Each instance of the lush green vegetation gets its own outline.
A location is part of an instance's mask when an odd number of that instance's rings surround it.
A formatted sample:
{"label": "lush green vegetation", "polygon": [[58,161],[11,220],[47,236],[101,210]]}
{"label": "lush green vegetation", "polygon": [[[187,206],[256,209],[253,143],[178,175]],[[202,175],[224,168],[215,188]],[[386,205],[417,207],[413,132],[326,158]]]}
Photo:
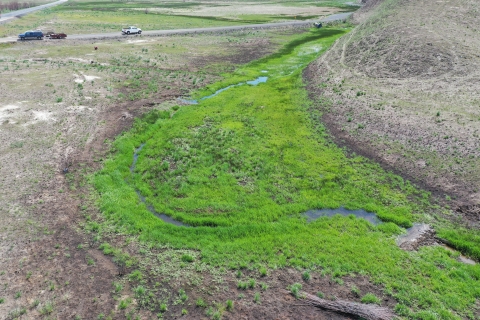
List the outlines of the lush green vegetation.
{"label": "lush green vegetation", "polygon": [[[384,171],[377,165],[361,157],[349,157],[331,142],[324,128],[317,120],[320,115],[312,111],[301,78],[302,69],[347,31],[343,29],[320,29],[301,36],[287,45],[278,53],[239,69],[232,75],[225,75],[225,80],[197,93],[196,97],[208,95],[218,89],[261,76],[269,76],[268,82],[256,86],[244,85],[234,87],[213,98],[202,101],[199,105],[183,106],[166,118],[164,113],[156,112],[137,120],[132,130],[120,136],[114,144],[112,156],[93,179],[100,196],[99,204],[107,219],[118,230],[140,235],[140,239],[154,245],[200,250],[202,260],[212,265],[239,268],[267,266],[273,268],[292,266],[320,270],[336,279],[348,274],[366,274],[400,302],[395,309],[399,315],[424,319],[447,319],[473,315],[471,307],[480,296],[480,267],[456,262],[454,253],[439,247],[426,247],[417,252],[405,252],[397,248],[394,239],[403,227],[409,226],[429,208],[428,196],[399,177]],[[376,227],[363,220],[352,217],[322,218],[308,224],[300,213],[313,208],[334,208],[339,206],[376,212],[386,223]],[[136,189],[158,210],[196,227],[176,227],[156,218],[139,199]],[[143,144],[134,173],[130,172],[134,151]],[[478,244],[477,240],[472,238],[470,245]]]}

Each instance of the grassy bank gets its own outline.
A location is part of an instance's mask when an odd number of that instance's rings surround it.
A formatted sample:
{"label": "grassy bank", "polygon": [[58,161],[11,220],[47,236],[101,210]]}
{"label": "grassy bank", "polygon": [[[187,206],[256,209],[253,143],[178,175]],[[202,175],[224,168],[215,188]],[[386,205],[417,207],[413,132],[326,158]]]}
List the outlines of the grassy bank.
{"label": "grassy bank", "polygon": [[[365,274],[399,301],[396,311],[399,315],[425,319],[470,316],[470,308],[480,296],[480,267],[457,263],[454,253],[439,247],[429,247],[413,253],[401,251],[395,244],[395,236],[430,209],[427,195],[399,177],[384,171],[377,165],[360,157],[349,157],[331,142],[323,126],[316,121],[320,114],[310,113],[310,105],[301,78],[303,68],[328,48],[333,42],[347,31],[343,29],[321,29],[298,37],[276,54],[238,69],[224,80],[196,93],[195,97],[205,96],[227,86],[266,76],[268,81],[257,86],[243,85],[233,87],[219,95],[195,105],[173,108],[167,118],[164,113],[156,112],[136,121],[132,130],[119,137],[114,144],[112,156],[92,179],[100,195],[99,204],[107,219],[106,224],[114,224],[118,230],[138,235],[148,244],[200,250],[202,261],[211,265],[233,268],[259,268],[265,265],[272,269],[288,266],[319,270],[335,279],[352,274]],[[374,212],[386,223],[375,227],[363,220],[352,217],[321,218],[309,224],[301,213],[309,209],[335,208],[340,206]],[[188,228],[169,225],[156,218],[138,198],[137,189],[155,209],[195,227]],[[145,144],[139,155],[134,174],[129,173],[135,151],[141,144]]]}

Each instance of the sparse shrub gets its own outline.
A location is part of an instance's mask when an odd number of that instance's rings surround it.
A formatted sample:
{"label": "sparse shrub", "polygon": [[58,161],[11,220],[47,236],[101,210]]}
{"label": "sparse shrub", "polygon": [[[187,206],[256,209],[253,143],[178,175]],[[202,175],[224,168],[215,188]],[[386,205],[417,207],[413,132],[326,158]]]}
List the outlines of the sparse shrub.
{"label": "sparse shrub", "polygon": [[128,277],[130,281],[138,281],[142,280],[143,276],[140,270],[135,270],[131,273],[130,273]]}
{"label": "sparse shrub", "polygon": [[299,283],[295,283],[288,287],[294,297],[298,299],[299,297],[300,299],[300,292],[302,288],[302,284]]}
{"label": "sparse shrub", "polygon": [[260,284],[262,291],[266,291],[268,289],[268,285],[267,284],[262,282],[261,284],[260,282]]}
{"label": "sparse shrub", "polygon": [[115,293],[117,293],[123,290],[123,286],[122,284],[117,282],[113,282],[114,290]]}
{"label": "sparse shrub", "polygon": [[51,302],[46,302],[39,311],[41,315],[47,315],[52,313],[54,308],[53,303]]}
{"label": "sparse shrub", "polygon": [[238,278],[240,278],[244,275],[243,274],[239,269],[236,274],[237,279]]}
{"label": "sparse shrub", "polygon": [[194,259],[191,255],[185,254],[183,255],[182,255],[181,259],[183,262],[187,262],[190,263],[194,261]]}
{"label": "sparse shrub", "polygon": [[222,314],[221,312],[217,310],[217,311],[214,312],[212,316],[212,319],[215,320],[220,320],[222,318]]}
{"label": "sparse shrub", "polygon": [[0,304],[4,303],[5,302],[5,298],[0,298]]}
{"label": "sparse shrub", "polygon": [[186,302],[188,299],[188,297],[184,289],[180,289],[179,292],[179,297],[182,302]]}
{"label": "sparse shrub", "polygon": [[252,289],[255,287],[256,283],[255,279],[250,279],[248,283],[248,287]]}
{"label": "sparse shrub", "polygon": [[263,277],[267,276],[267,269],[265,267],[261,267],[259,271],[260,272],[260,276]]}
{"label": "sparse shrub", "polygon": [[174,106],[171,108],[175,111],[179,110],[179,106]]}
{"label": "sparse shrub", "polygon": [[145,295],[147,290],[146,289],[146,288],[141,285],[137,286],[134,290],[134,292],[136,297],[140,297],[140,298],[144,296]]}
{"label": "sparse shrub", "polygon": [[239,289],[246,290],[248,288],[248,284],[247,282],[239,281],[237,284],[237,288]]}
{"label": "sparse shrub", "polygon": [[161,303],[159,309],[160,307],[160,312],[162,312],[162,313],[167,311],[168,310],[167,305],[166,303]]}
{"label": "sparse shrub", "polygon": [[305,281],[309,281],[311,278],[311,276],[309,272],[307,271],[305,271],[302,275],[302,279]]}
{"label": "sparse shrub", "polygon": [[182,309],[182,313],[181,311],[182,315],[187,315],[188,313],[189,312],[185,309]]}
{"label": "sparse shrub", "polygon": [[325,296],[323,292],[319,291],[317,293],[317,297],[321,298],[325,298],[323,297]]}
{"label": "sparse shrub", "polygon": [[372,293],[368,293],[362,297],[361,300],[362,303],[371,304],[380,304],[380,299],[373,294]]}
{"label": "sparse shrub", "polygon": [[396,305],[395,306],[394,310],[397,315],[405,317],[411,317],[411,312],[409,308],[405,305],[400,303]]}
{"label": "sparse shrub", "polygon": [[14,296],[16,300],[17,299],[20,298],[22,294],[20,293],[22,292],[16,292]]}
{"label": "sparse shrub", "polygon": [[57,97],[56,101],[57,103],[61,103],[63,100],[63,98],[61,97]]}
{"label": "sparse shrub", "polygon": [[227,300],[226,303],[226,310],[231,311],[233,310],[234,306],[234,302],[231,300]]}
{"label": "sparse shrub", "polygon": [[128,299],[122,300],[120,301],[119,308],[122,310],[126,309],[128,306],[132,301],[132,299],[130,298],[126,298]]}
{"label": "sparse shrub", "polygon": [[353,285],[351,288],[351,292],[357,297],[360,297],[360,291],[357,286]]}
{"label": "sparse shrub", "polygon": [[196,305],[196,306],[200,307],[205,308],[207,307],[207,303],[201,298],[199,298],[198,300],[197,298]]}
{"label": "sparse shrub", "polygon": [[254,298],[254,302],[258,304],[259,302],[260,304],[261,296],[260,298],[260,294],[258,291],[256,294],[255,292]]}

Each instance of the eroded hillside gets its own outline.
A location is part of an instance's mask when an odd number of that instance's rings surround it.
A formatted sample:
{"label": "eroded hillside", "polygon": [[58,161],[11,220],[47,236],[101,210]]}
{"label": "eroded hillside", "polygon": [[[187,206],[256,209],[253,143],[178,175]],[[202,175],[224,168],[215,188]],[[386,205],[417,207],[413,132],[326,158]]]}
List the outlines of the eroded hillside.
{"label": "eroded hillside", "polygon": [[338,141],[359,153],[367,155],[422,185],[448,201],[474,223],[478,223],[478,204],[480,200],[480,68],[480,29],[479,2],[470,0],[435,1],[387,0],[383,1],[371,0],[353,16],[352,21],[359,24],[348,36],[341,39],[324,55],[307,69],[305,75],[309,80],[311,94],[317,101],[317,107],[324,111],[323,118]]}

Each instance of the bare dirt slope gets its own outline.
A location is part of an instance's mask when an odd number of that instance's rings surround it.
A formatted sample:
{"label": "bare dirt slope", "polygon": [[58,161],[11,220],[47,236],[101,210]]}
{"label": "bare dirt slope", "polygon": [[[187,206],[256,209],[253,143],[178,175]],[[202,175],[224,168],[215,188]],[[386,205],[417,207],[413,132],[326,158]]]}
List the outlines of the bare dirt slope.
{"label": "bare dirt slope", "polygon": [[312,97],[316,99],[318,108],[322,109],[324,121],[339,142],[357,152],[371,157],[427,188],[463,211],[473,213],[465,216],[473,221],[479,221],[478,206],[480,202],[480,20],[478,1],[468,0],[435,1],[421,0],[369,0],[364,8],[355,13],[352,21],[359,24],[351,33],[338,41],[329,52],[309,66],[304,75],[308,79]]}

